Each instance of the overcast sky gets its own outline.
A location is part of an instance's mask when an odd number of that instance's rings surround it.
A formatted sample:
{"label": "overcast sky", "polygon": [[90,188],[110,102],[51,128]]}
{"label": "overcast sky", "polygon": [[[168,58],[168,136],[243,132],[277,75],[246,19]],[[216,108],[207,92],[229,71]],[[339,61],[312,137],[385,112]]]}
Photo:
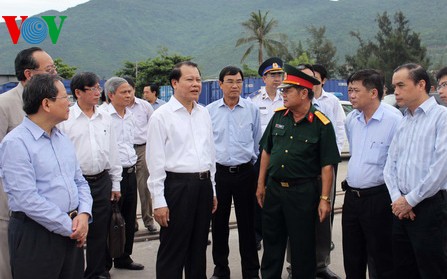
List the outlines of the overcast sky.
{"label": "overcast sky", "polygon": [[[77,6],[79,4],[84,3],[90,0],[0,0],[0,16],[13,16],[13,15],[17,16],[24,15],[31,16],[39,13],[44,11],[51,10],[63,11],[71,7]],[[3,22],[3,18],[0,18],[0,21]]]}

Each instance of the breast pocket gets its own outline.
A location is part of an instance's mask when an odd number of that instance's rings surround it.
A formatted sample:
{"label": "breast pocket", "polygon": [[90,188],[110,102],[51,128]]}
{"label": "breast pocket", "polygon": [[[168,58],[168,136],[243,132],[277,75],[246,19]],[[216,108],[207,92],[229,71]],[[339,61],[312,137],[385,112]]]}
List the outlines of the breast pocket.
{"label": "breast pocket", "polygon": [[365,163],[375,165],[383,165],[385,164],[388,153],[389,144],[385,141],[377,140],[371,140],[370,142],[369,140],[367,147],[368,149],[366,153]]}
{"label": "breast pocket", "polygon": [[253,124],[251,123],[243,123],[245,124],[241,124],[239,128],[239,132],[236,137],[239,143],[248,143],[253,141]]}

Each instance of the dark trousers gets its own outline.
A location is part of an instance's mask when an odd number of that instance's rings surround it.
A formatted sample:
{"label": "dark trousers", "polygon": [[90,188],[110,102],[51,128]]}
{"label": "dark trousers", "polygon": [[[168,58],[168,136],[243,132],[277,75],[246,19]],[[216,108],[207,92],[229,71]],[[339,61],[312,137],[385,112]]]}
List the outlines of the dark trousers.
{"label": "dark trousers", "polygon": [[206,279],[206,252],[213,200],[213,194],[212,185],[210,179],[180,178],[167,174],[164,193],[169,211],[169,215],[170,219],[167,227],[161,227],[160,234],[160,244],[157,256],[156,271],[156,277],[159,279],[182,279],[183,267],[185,270],[185,277],[188,279]]}
{"label": "dark trousers", "polygon": [[[135,167],[129,168],[123,168],[122,176],[122,180],[120,184],[121,197],[118,204],[120,208],[121,213],[125,221],[125,230],[126,240],[125,244],[123,256],[114,259],[114,262],[123,265],[129,264],[133,262],[130,256],[132,252],[134,240],[135,228],[136,217],[137,197],[137,184],[136,180]],[[109,254],[107,255],[108,261],[105,268],[110,269],[112,265],[111,259]]]}
{"label": "dark trousers", "polygon": [[96,278],[106,270],[106,257],[108,233],[111,214],[111,205],[110,201],[112,184],[109,174],[107,172],[96,179],[87,179],[89,184],[93,200],[92,213],[93,221],[89,225],[89,229],[87,238],[86,261],[87,266],[84,274],[84,278]]}
{"label": "dark trousers", "polygon": [[276,279],[281,277],[283,267],[285,250],[288,237],[290,242],[292,274],[293,278],[315,278],[316,270],[315,227],[317,208],[319,200],[318,185],[317,179],[296,185],[284,188],[278,183],[269,178],[267,185],[263,210],[263,236],[264,252],[261,267],[262,279]]}
{"label": "dark trousers", "polygon": [[369,195],[360,193],[360,198],[357,193],[347,189],[345,195],[342,216],[342,226],[343,248],[344,266],[347,279],[357,279],[366,278],[366,269],[369,256],[374,265],[377,278],[393,278],[392,235],[392,221],[391,200],[386,185],[371,188],[366,191],[374,191]]}
{"label": "dark trousers", "polygon": [[393,245],[395,268],[395,273],[394,278],[400,279],[425,278],[447,278],[447,195],[445,191],[440,191],[435,195],[422,201],[422,202],[412,209],[416,216],[414,222],[406,219],[400,220],[394,217],[393,222]]}
{"label": "dark trousers", "polygon": [[40,278],[45,279],[76,279],[83,278],[84,268],[84,258],[83,249],[76,247],[76,240],[53,233],[48,230],[28,217],[20,218],[11,217],[8,230],[10,259],[13,278],[18,279]]}
{"label": "dark trousers", "polygon": [[230,272],[228,259],[229,253],[229,220],[231,209],[232,200],[234,200],[234,204],[237,221],[237,225],[239,238],[239,248],[241,259],[242,272],[243,278],[250,278],[257,277],[259,273],[259,261],[257,252],[254,225],[254,207],[256,187],[256,174],[252,166],[238,172],[230,173],[227,168],[218,166],[215,177],[216,185],[216,193],[218,201],[218,207],[212,219],[212,241],[213,245],[212,250],[213,259],[215,266],[214,271],[214,275],[220,277],[230,277]]}
{"label": "dark trousers", "polygon": [[[262,210],[255,197],[255,215],[254,219],[255,225],[255,229],[256,241],[261,243],[262,239]],[[256,182],[258,179],[261,159],[259,155],[259,157],[257,161],[254,166],[254,170],[256,174]],[[262,149],[260,153],[261,155],[262,153]]]}

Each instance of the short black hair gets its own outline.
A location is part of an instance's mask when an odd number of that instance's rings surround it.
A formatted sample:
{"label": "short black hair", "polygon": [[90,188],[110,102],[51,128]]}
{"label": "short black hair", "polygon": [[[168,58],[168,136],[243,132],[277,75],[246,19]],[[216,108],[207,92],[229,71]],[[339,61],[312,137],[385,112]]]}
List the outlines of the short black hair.
{"label": "short black hair", "polygon": [[225,66],[221,71],[219,75],[219,81],[223,82],[224,81],[224,77],[228,75],[237,75],[239,72],[243,80],[244,80],[244,76],[242,71],[240,68],[233,66]]}
{"label": "short black hair", "polygon": [[381,100],[383,96],[384,92],[384,78],[382,74],[378,71],[373,69],[364,69],[356,72],[350,75],[347,80],[347,84],[351,83],[354,81],[361,81],[363,86],[369,90],[376,89],[378,92],[378,99]]}
{"label": "short black hair", "polygon": [[196,68],[199,72],[199,74],[201,74],[197,64],[193,62],[189,61],[184,61],[176,64],[172,70],[169,75],[169,81],[172,88],[173,88],[172,84],[172,80],[177,80],[178,82],[181,77],[182,73],[180,68],[183,66],[190,66]]}
{"label": "short black hair", "polygon": [[300,64],[296,67],[297,69],[303,71],[301,70],[307,69],[311,70],[314,76],[315,76],[315,71],[312,65],[310,64]]}
{"label": "short black hair", "polygon": [[37,113],[41,105],[43,100],[47,98],[53,101],[57,101],[53,98],[57,97],[58,90],[55,83],[62,80],[59,76],[55,75],[45,74],[38,74],[32,76],[30,80],[25,85],[23,93],[23,109],[27,115],[32,115]]}
{"label": "short black hair", "polygon": [[153,92],[155,92],[155,95],[158,99],[159,93],[159,85],[155,83],[151,83],[146,86],[150,87],[150,91]]}
{"label": "short black hair", "polygon": [[81,72],[83,73],[79,73],[72,77],[71,81],[70,86],[71,91],[74,98],[77,99],[75,92],[76,89],[83,91],[85,90],[85,86],[89,86],[90,87],[94,86],[98,83],[99,83],[100,79],[95,73],[89,72]]}
{"label": "short black hair", "polygon": [[407,63],[397,67],[394,71],[394,73],[395,73],[400,70],[405,69],[409,70],[409,77],[416,85],[420,80],[424,80],[426,84],[425,89],[427,94],[430,92],[431,84],[429,75],[425,69],[420,65],[415,63]]}
{"label": "short black hair", "polygon": [[326,69],[323,65],[319,64],[313,64],[312,67],[314,71],[314,72],[318,72],[320,75],[322,80],[327,79],[328,77],[328,73]]}
{"label": "short black hair", "polygon": [[436,78],[438,81],[445,76],[447,76],[447,67],[445,67],[441,69],[437,72],[436,77]]}
{"label": "short black hair", "polygon": [[134,90],[135,88],[135,83],[133,78],[129,76],[124,76],[123,79],[125,79],[129,84],[130,85],[131,85]]}
{"label": "short black hair", "polygon": [[36,60],[33,57],[34,52],[39,51],[43,51],[41,48],[37,47],[30,47],[32,48],[25,49],[19,52],[16,57],[15,60],[15,70],[16,76],[19,81],[25,81],[26,79],[24,72],[27,69],[38,69],[40,66]]}

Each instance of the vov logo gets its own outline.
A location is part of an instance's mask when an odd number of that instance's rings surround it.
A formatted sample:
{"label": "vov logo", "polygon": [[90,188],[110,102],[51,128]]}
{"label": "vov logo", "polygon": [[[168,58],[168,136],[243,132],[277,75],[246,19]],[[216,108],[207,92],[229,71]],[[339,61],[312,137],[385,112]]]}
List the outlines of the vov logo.
{"label": "vov logo", "polygon": [[49,34],[50,37],[53,44],[57,43],[59,36],[65,20],[68,16],[59,16],[60,20],[59,26],[57,26],[55,20],[56,16],[41,16],[41,18],[37,17],[20,16],[21,20],[20,27],[17,25],[16,20],[17,16],[1,16],[5,21],[7,27],[13,44],[17,44],[21,34],[26,42],[30,44],[38,44],[45,40]]}

